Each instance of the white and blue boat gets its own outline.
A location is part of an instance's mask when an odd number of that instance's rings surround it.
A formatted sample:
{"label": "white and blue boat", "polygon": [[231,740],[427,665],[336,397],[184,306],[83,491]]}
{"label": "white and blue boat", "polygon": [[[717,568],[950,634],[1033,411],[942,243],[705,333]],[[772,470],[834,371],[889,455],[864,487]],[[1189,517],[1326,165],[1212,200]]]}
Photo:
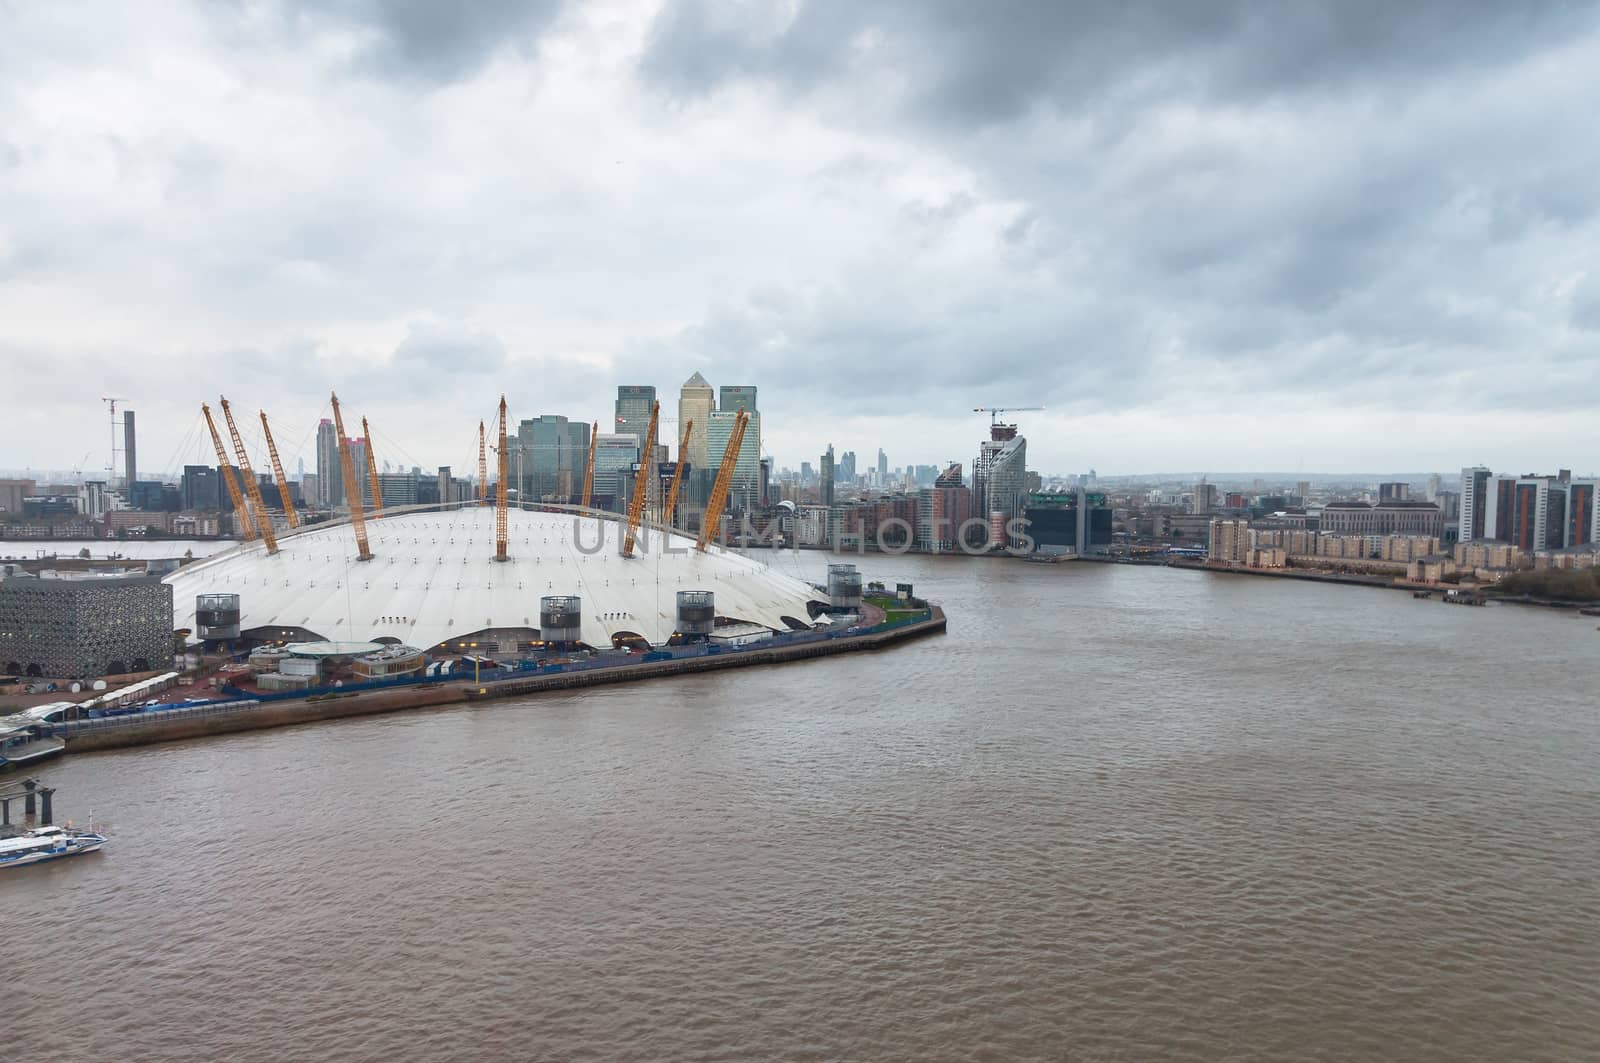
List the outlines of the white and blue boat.
{"label": "white and blue boat", "polygon": [[67,710],[76,707],[67,702],[38,706],[13,715],[0,717],[0,769],[27,766],[35,762],[59,755],[65,751],[65,741],[54,734],[55,725],[63,720]]}
{"label": "white and blue boat", "polygon": [[106,843],[106,836],[97,833],[56,826],[45,826],[32,829],[16,837],[0,838],[0,868],[26,865],[96,851]]}

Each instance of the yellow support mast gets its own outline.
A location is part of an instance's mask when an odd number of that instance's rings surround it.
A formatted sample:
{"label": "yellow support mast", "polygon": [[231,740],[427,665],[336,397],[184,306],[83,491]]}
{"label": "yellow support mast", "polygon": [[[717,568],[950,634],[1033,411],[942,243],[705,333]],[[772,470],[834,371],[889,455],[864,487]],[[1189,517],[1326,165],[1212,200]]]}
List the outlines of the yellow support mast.
{"label": "yellow support mast", "polygon": [[254,541],[258,536],[244,499],[233,475],[233,466],[227,456],[209,409],[208,405],[202,404],[202,411],[210,432],[219,464],[220,471],[235,509],[237,521],[240,527],[240,531],[245,541]]}
{"label": "yellow support mast", "polygon": [[508,471],[507,448],[507,403],[503,394],[499,406],[498,451],[498,472],[496,494],[496,550],[495,561],[508,561],[508,492],[507,483]]}
{"label": "yellow support mast", "polygon": [[331,399],[347,501],[349,505],[351,522],[358,548],[358,561],[366,561],[372,558],[365,526],[365,516],[361,500],[358,478],[342,422],[342,415],[337,397],[334,393]]}
{"label": "yellow support mast", "polygon": [[219,400],[239,462],[239,467],[245,482],[245,488],[253,509],[260,534],[267,546],[269,556],[277,553],[277,545],[271,523],[258,482],[232,415],[230,405],[224,397]]}
{"label": "yellow support mast", "polygon": [[293,529],[299,526],[298,515],[289,491],[286,479],[265,412],[261,410],[259,414],[274,474],[289,527]]}
{"label": "yellow support mast", "polygon": [[363,416],[362,421],[370,488],[370,496],[374,511],[374,517],[381,516],[383,505],[380,482],[376,463],[372,438],[366,417]]}
{"label": "yellow support mast", "polygon": [[589,446],[581,504],[581,508],[586,510],[590,507],[593,493],[594,475],[594,465],[598,434],[598,420],[593,423],[591,431],[591,440]]}
{"label": "yellow support mast", "polygon": [[485,502],[487,495],[487,467],[485,429],[484,423],[480,419],[479,430],[478,482],[477,489],[477,496],[480,503]]}
{"label": "yellow support mast", "polygon": [[749,419],[748,412],[741,408],[730,436],[710,497],[697,544],[697,550],[703,552],[708,542],[716,536],[742,442],[744,431]]}
{"label": "yellow support mast", "polygon": [[645,435],[633,496],[630,502],[623,552],[624,557],[632,557],[636,534],[642,518],[646,497],[653,474],[653,463],[649,441],[655,438],[659,420],[659,402],[654,402],[648,427]]}
{"label": "yellow support mast", "polygon": [[670,530],[685,462],[685,456],[694,422],[691,418],[685,425],[683,432],[673,476],[666,501],[662,519],[662,525]]}

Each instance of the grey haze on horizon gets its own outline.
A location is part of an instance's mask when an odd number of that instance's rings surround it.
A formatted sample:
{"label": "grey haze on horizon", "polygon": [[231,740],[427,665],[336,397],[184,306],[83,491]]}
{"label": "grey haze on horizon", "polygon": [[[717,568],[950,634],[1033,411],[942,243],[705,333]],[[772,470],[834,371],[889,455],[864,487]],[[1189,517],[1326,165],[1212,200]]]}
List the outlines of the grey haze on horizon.
{"label": "grey haze on horizon", "polygon": [[1048,472],[1208,468],[1600,469],[1600,199],[1592,101],[1600,98],[1600,3],[1106,3],[792,0],[784,4],[492,1],[454,8],[415,0],[256,0],[83,6],[0,3],[0,361],[10,388],[0,428],[0,466],[103,467],[111,443],[101,396],[127,397],[140,418],[140,467],[154,474],[215,457],[196,431],[198,404],[225,393],[248,417],[266,407],[288,465],[305,456],[330,388],[373,423],[381,457],[401,465],[476,464],[475,427],[505,391],[515,418],[550,412],[606,421],[617,383],[655,383],[669,415],[687,376],[760,386],[766,452],[796,468],[829,444],[897,464],[969,461],[986,426],[974,405],[1047,405],[1022,419],[1033,467]]}

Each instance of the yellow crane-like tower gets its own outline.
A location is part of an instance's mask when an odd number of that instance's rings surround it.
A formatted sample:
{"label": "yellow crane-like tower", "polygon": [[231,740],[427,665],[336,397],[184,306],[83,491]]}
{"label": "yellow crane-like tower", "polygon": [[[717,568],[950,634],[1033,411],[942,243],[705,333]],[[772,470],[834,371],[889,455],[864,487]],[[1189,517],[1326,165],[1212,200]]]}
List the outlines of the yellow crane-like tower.
{"label": "yellow crane-like tower", "polygon": [[633,496],[630,502],[627,520],[627,528],[623,550],[623,557],[632,557],[636,534],[642,518],[646,496],[653,473],[653,462],[648,441],[654,439],[659,421],[659,402],[654,402],[648,427],[644,437],[646,441],[636,477]]}
{"label": "yellow crane-like tower", "polygon": [[273,470],[288,524],[291,529],[299,526],[298,515],[290,494],[286,479],[265,412],[261,410],[259,414]]}
{"label": "yellow crane-like tower", "polygon": [[480,503],[486,500],[487,494],[487,467],[485,429],[484,424],[480,419],[479,434],[478,477],[477,496]]}
{"label": "yellow crane-like tower", "polygon": [[598,420],[593,423],[591,431],[591,440],[589,446],[581,504],[581,508],[586,510],[590,507],[593,493],[594,473],[594,464],[598,434]]}
{"label": "yellow crane-like tower", "polygon": [[333,394],[331,400],[336,430],[346,497],[350,510],[350,517],[358,548],[358,561],[365,561],[373,559],[365,527],[365,516],[361,500],[358,478],[342,422],[342,416],[337,396]]}
{"label": "yellow crane-like tower", "polygon": [[703,552],[708,542],[716,536],[745,431],[749,418],[748,412],[741,408],[725,451],[711,494],[697,544],[697,550]]}
{"label": "yellow crane-like tower", "polygon": [[508,543],[508,508],[507,485],[508,472],[507,449],[507,403],[503,394],[499,406],[498,451],[498,472],[496,492],[496,548],[495,561],[508,561],[507,547]]}
{"label": "yellow crane-like tower", "polygon": [[694,422],[690,418],[684,427],[677,460],[663,512],[662,523],[669,530],[672,526],[672,521],[684,466],[686,452]]}
{"label": "yellow crane-like tower", "polygon": [[269,556],[277,553],[277,545],[270,518],[260,491],[259,485],[231,412],[231,406],[225,398],[219,398],[220,403],[238,459],[246,490],[253,509],[260,534],[267,546]]}
{"label": "yellow crane-like tower", "polygon": [[373,443],[367,420],[363,415],[362,422],[370,487],[370,493],[375,517],[381,515],[383,507],[380,482],[375,457]]}
{"label": "yellow crane-like tower", "polygon": [[237,521],[242,535],[245,541],[253,541],[258,537],[243,496],[234,477],[232,464],[228,458],[215,425],[208,406],[202,403],[202,411],[210,432],[219,464],[220,471],[235,509]]}

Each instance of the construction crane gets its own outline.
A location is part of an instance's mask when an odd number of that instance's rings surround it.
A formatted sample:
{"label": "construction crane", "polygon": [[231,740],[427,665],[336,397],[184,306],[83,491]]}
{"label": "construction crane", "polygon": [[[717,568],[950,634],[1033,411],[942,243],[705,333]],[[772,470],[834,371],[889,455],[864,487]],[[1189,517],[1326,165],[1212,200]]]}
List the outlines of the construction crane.
{"label": "construction crane", "polygon": [[1006,413],[1043,411],[1046,407],[1040,406],[1029,406],[1027,407],[980,407],[974,408],[974,412],[989,412],[991,416],[991,426],[997,424],[999,415]]}
{"label": "construction crane", "polygon": [[277,550],[276,538],[271,525],[271,520],[260,491],[259,485],[231,412],[231,407],[225,397],[218,397],[239,462],[239,466],[261,536],[267,546],[269,556],[276,554]]}
{"label": "construction crane", "polygon": [[[118,425],[116,415],[117,403],[131,401],[121,397],[102,397],[102,401],[108,404],[109,412],[111,439],[111,447],[110,462],[107,467],[107,485],[109,488],[116,479],[116,457],[118,450]],[[124,449],[124,459],[126,454]]]}
{"label": "construction crane", "polygon": [[685,457],[694,423],[690,418],[685,424],[672,479],[663,512],[662,525],[671,530],[674,511],[685,461]]}
{"label": "construction crane", "polygon": [[[649,452],[652,448],[646,444],[636,477],[633,496],[630,502],[623,552],[625,558],[632,556],[636,533],[641,521],[654,463]],[[653,440],[659,424],[659,402],[654,402],[648,427],[644,439]]]}
{"label": "construction crane", "polygon": [[598,421],[593,422],[585,472],[585,478],[581,502],[581,508],[585,510],[589,509],[592,500],[594,477],[594,465],[598,435]]}
{"label": "construction crane", "polygon": [[709,500],[696,549],[703,553],[709,540],[714,538],[719,525],[745,430],[750,419],[747,411],[741,407],[738,412]]}
{"label": "construction crane", "polygon": [[381,493],[381,484],[376,463],[372,439],[367,420],[363,415],[362,422],[370,487],[370,496],[374,511],[374,517],[381,516],[383,505]]}
{"label": "construction crane", "polygon": [[268,422],[267,416],[263,410],[259,414],[270,459],[288,525],[291,529],[299,527],[298,515],[290,494],[285,476]]}
{"label": "construction crane", "polygon": [[502,394],[499,405],[498,450],[498,469],[496,493],[496,549],[495,560],[502,562],[508,560],[507,548],[508,542],[508,509],[507,486],[508,471],[507,454],[507,402]]}
{"label": "construction crane", "polygon": [[220,471],[235,509],[237,521],[240,527],[240,531],[245,541],[253,541],[257,536],[243,496],[233,474],[232,464],[227,456],[208,406],[202,403],[202,411],[213,441]]}
{"label": "construction crane", "polygon": [[358,561],[368,561],[372,558],[365,526],[365,516],[361,500],[359,484],[348,442],[342,422],[342,416],[337,396],[333,393],[331,399],[346,496],[349,505],[351,525],[354,532],[358,548]]}
{"label": "construction crane", "polygon": [[479,447],[477,496],[480,503],[485,502],[487,495],[487,467],[485,429],[484,423],[480,420],[479,429]]}

